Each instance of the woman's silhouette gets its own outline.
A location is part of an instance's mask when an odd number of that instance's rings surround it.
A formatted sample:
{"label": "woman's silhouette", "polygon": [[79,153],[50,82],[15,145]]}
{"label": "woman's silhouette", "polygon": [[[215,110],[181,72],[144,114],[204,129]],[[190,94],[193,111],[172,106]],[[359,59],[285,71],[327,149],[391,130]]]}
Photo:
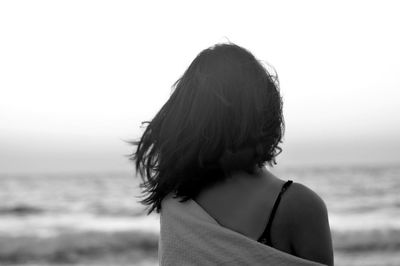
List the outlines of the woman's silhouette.
{"label": "woman's silhouette", "polygon": [[277,78],[269,74],[262,64],[247,50],[235,44],[229,43],[215,45],[201,52],[194,60],[184,74],[174,85],[174,91],[168,100],[154,118],[149,122],[140,140],[133,143],[138,146],[131,158],[135,161],[137,171],[141,174],[143,181],[141,185],[147,197],[140,202],[150,207],[148,213],[161,211],[161,203],[168,193],[172,193],[183,202],[191,199],[195,201],[222,226],[279,250],[309,260],[333,266],[333,256],[331,236],[325,204],[318,195],[304,185],[283,180],[275,176],[265,168],[265,164],[276,164],[275,158],[281,151],[280,145],[284,129],[281,98]]}

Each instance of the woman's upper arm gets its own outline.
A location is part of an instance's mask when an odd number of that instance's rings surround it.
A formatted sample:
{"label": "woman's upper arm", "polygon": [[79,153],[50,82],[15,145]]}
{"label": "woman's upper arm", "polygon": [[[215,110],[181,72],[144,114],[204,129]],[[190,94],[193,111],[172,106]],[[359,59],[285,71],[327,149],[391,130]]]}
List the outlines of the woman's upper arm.
{"label": "woman's upper arm", "polygon": [[314,192],[305,186],[297,183],[294,183],[290,189],[292,193],[290,202],[291,216],[290,229],[292,250],[293,249],[297,256],[310,260],[322,263],[328,265],[333,265],[334,261],[333,256],[332,242],[327,210],[326,206],[322,199]]}

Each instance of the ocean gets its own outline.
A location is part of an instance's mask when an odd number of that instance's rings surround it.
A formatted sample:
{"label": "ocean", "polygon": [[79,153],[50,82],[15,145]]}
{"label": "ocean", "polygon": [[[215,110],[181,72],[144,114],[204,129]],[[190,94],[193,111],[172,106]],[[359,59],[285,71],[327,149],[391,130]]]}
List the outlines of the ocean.
{"label": "ocean", "polygon": [[[131,173],[120,172],[99,173],[18,174],[0,174],[0,265],[158,265],[157,254],[159,227],[159,214],[146,215],[145,208],[138,203],[140,194],[139,184],[140,178]],[[324,200],[328,209],[335,254],[335,265],[352,266],[364,265],[379,266],[400,265],[400,164],[389,166],[305,167],[279,168],[270,170],[283,179],[290,179],[308,186],[319,194]]]}

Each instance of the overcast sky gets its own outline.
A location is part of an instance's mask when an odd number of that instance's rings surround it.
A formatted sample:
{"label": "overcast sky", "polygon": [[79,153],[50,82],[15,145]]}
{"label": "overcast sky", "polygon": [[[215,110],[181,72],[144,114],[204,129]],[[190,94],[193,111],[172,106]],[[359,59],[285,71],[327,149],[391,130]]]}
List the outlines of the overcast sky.
{"label": "overcast sky", "polygon": [[0,172],[86,170],[126,170],[130,168],[124,155],[133,149],[122,141],[138,138],[140,121],[150,120],[170,95],[172,85],[181,75],[200,51],[216,43],[231,41],[250,50],[256,57],[273,65],[279,75],[284,104],[286,131],[281,164],[324,163],[391,163],[400,161],[400,40],[400,7],[396,2],[376,1],[249,1],[238,3],[234,1],[198,1],[194,4],[187,1],[80,1],[1,1],[0,7]]}

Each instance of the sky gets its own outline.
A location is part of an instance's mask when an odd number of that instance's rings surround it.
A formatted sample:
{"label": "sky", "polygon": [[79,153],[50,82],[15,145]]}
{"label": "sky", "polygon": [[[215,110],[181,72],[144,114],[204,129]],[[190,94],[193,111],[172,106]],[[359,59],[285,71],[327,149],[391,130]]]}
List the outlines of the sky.
{"label": "sky", "polygon": [[217,43],[230,41],[248,49],[259,59],[273,66],[278,74],[283,98],[286,129],[282,153],[278,159],[280,165],[327,164],[365,164],[400,163],[400,36],[399,4],[393,1],[272,1],[199,1],[195,3],[187,1],[81,1],[0,1],[0,172],[95,171],[130,171],[133,165],[126,158],[134,149],[124,141],[137,139],[141,133],[140,122],[151,120],[170,94],[172,85],[181,75],[200,51]]}

